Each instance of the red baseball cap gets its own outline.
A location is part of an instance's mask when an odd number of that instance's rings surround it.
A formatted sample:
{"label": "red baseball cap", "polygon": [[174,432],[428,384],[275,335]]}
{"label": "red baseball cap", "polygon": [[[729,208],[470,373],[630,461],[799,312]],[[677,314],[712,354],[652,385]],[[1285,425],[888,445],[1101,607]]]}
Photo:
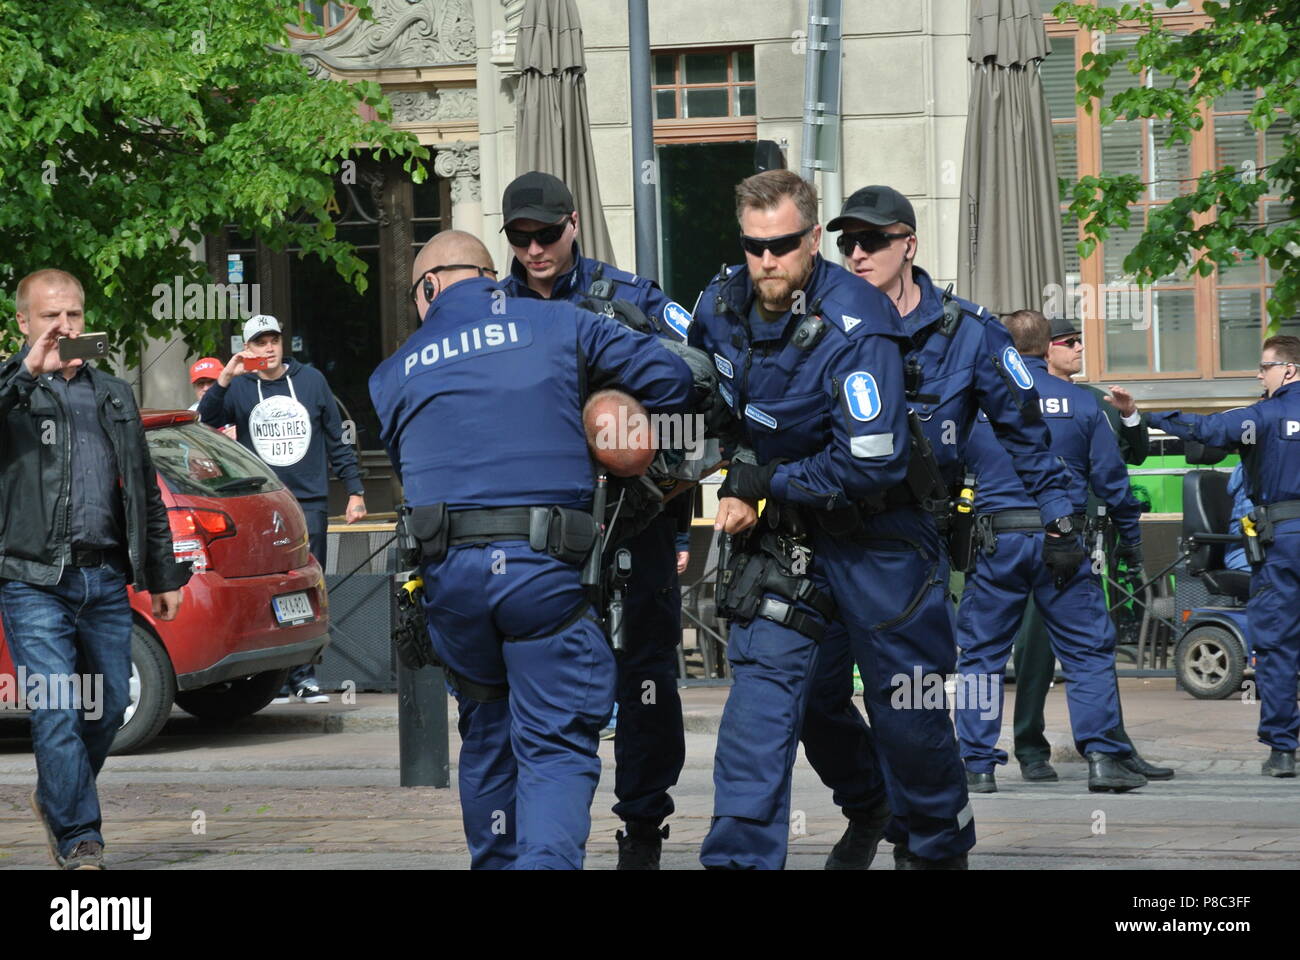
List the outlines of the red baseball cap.
{"label": "red baseball cap", "polygon": [[190,376],[191,384],[201,379],[218,379],[224,367],[219,359],[212,357],[205,357],[193,364],[190,369]]}

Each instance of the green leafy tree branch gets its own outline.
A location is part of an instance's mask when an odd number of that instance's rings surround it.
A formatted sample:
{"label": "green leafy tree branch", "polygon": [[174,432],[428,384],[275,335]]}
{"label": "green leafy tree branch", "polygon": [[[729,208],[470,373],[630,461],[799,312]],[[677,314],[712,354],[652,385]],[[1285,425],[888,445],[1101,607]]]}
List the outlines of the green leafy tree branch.
{"label": "green leafy tree branch", "polygon": [[[1234,0],[1230,3],[1204,2],[1209,24],[1178,34],[1165,24],[1150,0],[1114,9],[1061,2],[1052,11],[1058,19],[1077,19],[1080,25],[1101,35],[1135,27],[1142,31],[1126,64],[1135,83],[1104,102],[1107,81],[1130,51],[1115,49],[1085,53],[1076,77],[1078,102],[1091,112],[1101,103],[1099,119],[1104,126],[1120,120],[1154,119],[1168,132],[1167,145],[1189,142],[1219,98],[1239,90],[1258,92],[1247,121],[1258,132],[1279,126],[1281,152],[1265,166],[1248,170],[1227,166],[1201,173],[1183,194],[1152,209],[1145,232],[1123,263],[1123,269],[1144,285],[1183,269],[1203,275],[1243,262],[1264,259],[1275,273],[1268,308],[1271,330],[1295,313],[1300,299],[1300,207],[1295,190],[1300,179],[1300,141],[1296,126],[1300,105],[1300,0]],[[1113,229],[1130,226],[1130,208],[1149,186],[1134,175],[1103,173],[1062,187],[1084,232],[1077,246],[1081,256],[1088,257]],[[1278,197],[1281,214],[1261,222],[1259,200],[1266,196]],[[1147,86],[1138,79],[1142,69],[1153,70],[1165,83]],[[1177,7],[1177,0],[1164,0],[1163,7]]]}
{"label": "green leafy tree branch", "polygon": [[[129,362],[137,362],[144,337],[182,338],[197,351],[213,351],[222,321],[211,317],[161,319],[154,316],[154,285],[215,281],[186,245],[235,224],[276,251],[292,246],[333,264],[342,277],[364,292],[367,269],[350,244],[336,240],[327,208],[345,161],[363,145],[378,159],[397,158],[418,183],[428,154],[412,135],[391,128],[391,108],[376,83],[313,79],[288,47],[287,23],[303,31],[316,31],[293,0],[0,0],[0,302],[10,349],[17,344],[14,292],[20,277],[41,267],[58,267],[76,273],[86,287],[88,326],[108,331]],[[367,3],[359,2],[360,16],[374,19]],[[374,120],[363,117],[362,106],[373,108]]]}

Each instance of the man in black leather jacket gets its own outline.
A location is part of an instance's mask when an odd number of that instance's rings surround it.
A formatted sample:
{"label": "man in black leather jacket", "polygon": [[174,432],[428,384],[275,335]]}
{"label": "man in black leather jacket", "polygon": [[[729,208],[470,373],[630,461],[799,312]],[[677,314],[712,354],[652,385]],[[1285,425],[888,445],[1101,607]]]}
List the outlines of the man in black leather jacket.
{"label": "man in black leather jacket", "polygon": [[151,593],[154,618],[171,621],[177,614],[190,567],[174,560],[169,524],[135,402],[129,384],[77,359],[61,361],[58,339],[79,336],[85,327],[83,289],[75,277],[61,270],[42,270],[23,278],[17,289],[17,320],[27,342],[23,350],[0,366],[0,604],[7,644],[17,671],[19,705],[30,708],[38,781],[31,804],[46,828],[52,859],[64,869],[102,869],[103,841],[95,783],[129,700],[132,619],[126,584]]}

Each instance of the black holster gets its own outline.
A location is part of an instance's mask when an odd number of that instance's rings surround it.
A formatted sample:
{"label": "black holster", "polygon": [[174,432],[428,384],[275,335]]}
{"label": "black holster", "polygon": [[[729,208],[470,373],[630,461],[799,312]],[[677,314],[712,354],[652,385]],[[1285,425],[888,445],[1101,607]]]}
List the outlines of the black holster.
{"label": "black holster", "polygon": [[[797,601],[807,604],[828,620],[836,615],[834,600],[815,589],[808,574],[812,559],[811,548],[773,531],[765,531],[747,537],[741,548],[734,550],[724,564],[720,562],[716,598],[718,616],[747,622],[758,616],[789,627],[819,642],[826,629],[819,621],[795,608]],[[796,555],[804,566],[799,574],[795,572]],[[765,597],[767,593],[775,594],[781,601]]]}
{"label": "black holster", "polygon": [[411,508],[406,521],[407,530],[418,546],[420,565],[440,562],[446,557],[449,535],[448,512],[445,502],[436,504]]}
{"label": "black holster", "polygon": [[529,543],[533,550],[546,553],[566,563],[578,565],[586,560],[596,542],[599,532],[596,519],[584,512],[555,506],[530,508]]}

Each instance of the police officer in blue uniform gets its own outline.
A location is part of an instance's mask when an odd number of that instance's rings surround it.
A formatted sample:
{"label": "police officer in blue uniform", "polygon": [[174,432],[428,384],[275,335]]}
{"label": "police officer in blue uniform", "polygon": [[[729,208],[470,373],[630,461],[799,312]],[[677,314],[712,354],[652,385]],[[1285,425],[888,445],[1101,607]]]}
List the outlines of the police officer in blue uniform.
{"label": "police officer in blue uniform", "polygon": [[1131,493],[1116,437],[1095,395],[1086,388],[1049,374],[1045,357],[1050,339],[1049,322],[1037,311],[1019,311],[1005,321],[1024,360],[1012,375],[1035,385],[1051,437],[1051,448],[1069,479],[1072,514],[1043,529],[1039,512],[986,418],[980,417],[972,430],[967,449],[968,466],[974,472],[980,548],[974,574],[968,579],[958,613],[959,667],[956,726],[972,787],[994,784],[994,765],[1006,763],[1007,754],[996,746],[1001,723],[1004,673],[1028,598],[1033,595],[1067,679],[1066,693],[1075,744],[1089,762],[1089,790],[1124,792],[1148,783],[1134,764],[1131,745],[1119,736],[1119,700],[1113,672],[1115,633],[1100,584],[1081,539],[1089,486],[1108,507],[1120,533],[1120,553],[1140,553],[1139,505]]}
{"label": "police officer in blue uniform", "polygon": [[[632,553],[632,571],[626,594],[627,637],[624,650],[618,654],[618,708],[615,741],[615,813],[626,823],[626,831],[618,831],[619,869],[657,869],[667,827],[661,824],[675,809],[668,790],[676,784],[685,760],[685,741],[677,674],[676,647],[681,638],[681,605],[678,571],[680,555],[688,550],[693,496],[677,496],[647,527],[623,543]],[[577,242],[578,217],[571,193],[561,179],[536,171],[520,176],[506,187],[502,202],[504,229],[515,258],[503,287],[511,297],[571,301],[611,315],[628,303],[640,311],[659,334],[685,340],[691,313],[668,298],[654,282],[581,255]]]}
{"label": "police officer in blue uniform", "polygon": [[[1047,448],[1048,439],[1032,384],[1017,373],[1024,367],[1005,329],[984,308],[938,289],[925,271],[914,264],[918,244],[915,213],[909,199],[888,186],[872,185],[855,191],[826,229],[842,232],[836,240],[849,269],[884,293],[897,308],[907,333],[905,367],[907,401],[934,456],[939,475],[931,499],[949,540],[961,540],[962,527],[944,515],[949,506],[947,492],[960,490],[965,441],[978,410],[991,420],[999,443],[1011,454],[1019,477],[1030,492],[1045,525],[1072,512],[1066,484]],[[894,783],[888,797],[885,772],[876,757],[875,736],[852,702],[852,663],[847,636],[837,628],[823,641],[820,673],[805,721],[803,740],[809,762],[832,790],[850,823],[825,864],[828,869],[867,869],[883,832],[894,844],[897,868],[926,867],[925,859],[952,859],[960,850],[958,823],[925,811],[962,809],[951,786],[935,783],[919,796],[914,789]],[[917,620],[930,626],[924,635],[904,626],[879,630],[872,642],[884,650],[920,645],[919,660],[945,676],[955,669],[956,650],[948,589],[949,555],[946,543],[936,556],[931,589],[918,596]],[[912,809],[927,836],[944,838],[909,845],[906,815]],[[901,673],[912,676],[912,664],[900,658]],[[872,696],[888,699],[888,689],[867,692]],[[890,805],[897,817],[889,824]]]}
{"label": "police officer in blue uniform", "polygon": [[1295,778],[1295,755],[1300,724],[1300,711],[1297,707],[1297,675],[1300,670],[1300,620],[1295,613],[1300,596],[1300,385],[1300,338],[1282,334],[1264,340],[1258,376],[1265,389],[1265,397],[1250,407],[1204,416],[1175,411],[1150,415],[1151,425],[1179,437],[1242,452],[1249,496],[1255,505],[1252,524],[1242,524],[1264,553],[1263,562],[1252,562],[1251,595],[1247,607],[1249,631],[1256,653],[1256,682],[1260,705],[1259,740],[1271,748],[1261,772],[1268,777]]}
{"label": "police officer in blue uniform", "polygon": [[[827,624],[836,616],[862,637],[879,621],[911,621],[904,593],[925,582],[933,545],[901,538],[907,510],[886,510],[884,498],[905,479],[909,452],[898,317],[881,294],[817,255],[820,238],[815,188],[789,171],[773,170],[748,178],[737,187],[737,209],[747,263],[723,270],[700,297],[688,341],[713,356],[721,398],[742,422],[743,445],[732,450],[715,526],[728,535],[749,531],[722,566],[719,611],[732,621],[727,652],[734,676],[718,735],[713,822],[700,851],[705,867],[720,869],[778,869],[784,866],[788,842],[791,777],[804,712]],[[881,726],[881,747],[892,762],[944,772],[966,799],[948,717],[887,710],[872,719]],[[875,683],[877,662],[862,651],[866,674]],[[754,515],[758,500],[768,503],[761,520]]]}
{"label": "police officer in blue uniform", "polygon": [[458,696],[462,742],[458,779],[466,834],[474,868],[580,868],[590,825],[590,805],[599,779],[598,736],[613,707],[615,660],[581,583],[580,566],[599,537],[592,511],[593,473],[582,421],[585,396],[606,384],[617,384],[653,410],[676,412],[685,405],[692,382],[688,366],[653,339],[569,304],[503,296],[485,247],[472,235],[447,230],[431,239],[416,261],[417,306],[429,304],[422,327],[374,372],[369,384],[385,445],[402,482],[412,531],[421,544],[426,615],[435,650]]}

